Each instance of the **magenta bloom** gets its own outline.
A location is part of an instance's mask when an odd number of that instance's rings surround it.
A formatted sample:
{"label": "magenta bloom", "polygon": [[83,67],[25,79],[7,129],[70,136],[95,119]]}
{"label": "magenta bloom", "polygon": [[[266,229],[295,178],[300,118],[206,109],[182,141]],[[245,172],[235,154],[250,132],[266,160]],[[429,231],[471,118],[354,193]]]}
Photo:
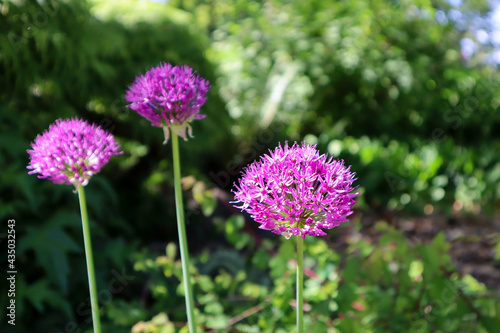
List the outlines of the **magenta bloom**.
{"label": "magenta bloom", "polygon": [[305,239],[305,235],[322,236],[327,234],[321,229],[330,229],[346,221],[348,216],[353,213],[351,209],[355,202],[354,197],[359,193],[348,193],[355,189],[352,184],[355,179],[355,173],[350,172],[350,166],[346,167],[343,162],[327,156],[326,154],[320,155],[315,145],[295,144],[290,147],[286,141],[284,148],[280,145],[268,155],[263,155],[259,161],[255,161],[243,170],[243,175],[236,187],[235,195],[236,203],[242,203],[238,208],[248,211],[256,222],[261,223],[260,229],[270,230],[274,233],[281,234],[288,239],[292,235],[298,235]]}
{"label": "magenta bloom", "polygon": [[169,138],[169,129],[187,141],[186,130],[187,130],[192,138],[192,130],[189,124],[194,119],[198,120],[203,119],[206,115],[199,114],[200,107],[206,102],[205,94],[210,90],[210,83],[195,73],[192,68],[185,66],[178,67],[165,63],[152,68],[143,75],[137,77],[126,93],[125,98],[127,102],[132,103],[127,106],[151,122],[153,126],[164,128],[165,144]]}
{"label": "magenta bloom", "polygon": [[27,151],[30,156],[30,163],[27,168],[32,170],[28,174],[38,174],[39,179],[48,179],[57,184],[73,185],[77,188],[81,185],[85,186],[91,177],[96,173],[110,160],[111,156],[121,154],[119,145],[112,135],[96,125],[90,125],[86,122],[77,118],[64,120],[58,119],[42,135],[38,135],[32,145],[32,149]]}

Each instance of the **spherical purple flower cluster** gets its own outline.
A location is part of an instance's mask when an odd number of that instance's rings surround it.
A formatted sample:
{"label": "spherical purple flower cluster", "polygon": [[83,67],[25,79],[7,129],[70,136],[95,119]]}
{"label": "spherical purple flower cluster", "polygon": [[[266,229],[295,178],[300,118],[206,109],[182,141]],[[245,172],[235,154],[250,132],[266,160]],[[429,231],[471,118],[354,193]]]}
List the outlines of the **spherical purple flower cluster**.
{"label": "spherical purple flower cluster", "polygon": [[165,135],[165,144],[169,138],[169,130],[171,130],[185,140],[187,140],[186,129],[192,138],[192,130],[189,124],[192,120],[197,120],[202,119],[206,116],[198,113],[200,109],[207,99],[204,95],[210,90],[210,83],[195,73],[192,68],[185,66],[178,67],[165,63],[152,68],[143,75],[137,77],[126,93],[125,98],[128,103],[132,103],[127,106],[135,111],[140,115],[150,121],[154,126],[163,128]]}
{"label": "spherical purple flower cluster", "polygon": [[330,229],[346,221],[348,216],[353,213],[351,209],[355,202],[354,197],[359,193],[349,193],[354,189],[355,173],[350,171],[350,166],[346,167],[343,162],[327,156],[326,154],[320,155],[315,145],[299,144],[295,143],[290,147],[286,142],[283,149],[280,145],[268,155],[263,155],[259,161],[255,161],[243,170],[243,175],[234,191],[236,203],[243,203],[237,207],[247,211],[255,220],[261,224],[260,228],[284,235],[287,239],[292,235],[299,235],[304,239],[306,235],[317,236],[327,235],[322,229]]}
{"label": "spherical purple flower cluster", "polygon": [[81,185],[85,186],[93,175],[98,172],[110,160],[111,156],[121,154],[119,145],[111,134],[96,125],[90,125],[86,122],[77,118],[63,120],[59,119],[42,134],[37,136],[31,145],[32,149],[27,151],[30,156],[30,162],[27,168],[32,170],[28,174],[38,174],[39,179],[48,179],[57,184],[73,185],[77,188]]}

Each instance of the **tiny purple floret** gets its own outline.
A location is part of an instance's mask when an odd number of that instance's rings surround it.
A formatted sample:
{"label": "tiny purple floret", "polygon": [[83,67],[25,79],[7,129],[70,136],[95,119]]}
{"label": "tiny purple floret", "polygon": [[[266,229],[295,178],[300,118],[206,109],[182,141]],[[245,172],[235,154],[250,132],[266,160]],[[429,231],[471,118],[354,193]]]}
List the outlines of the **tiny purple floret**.
{"label": "tiny purple floret", "polygon": [[26,151],[30,156],[30,162],[27,168],[32,170],[28,174],[38,174],[38,178],[50,180],[56,184],[74,185],[77,189],[80,185],[85,186],[93,175],[99,172],[104,165],[110,160],[111,156],[121,154],[119,145],[111,134],[94,124],[90,125],[86,121],[76,118],[64,120],[58,118],[42,135],[38,135],[31,145],[32,149]]}
{"label": "tiny purple floret", "polygon": [[241,203],[237,208],[247,211],[255,221],[261,224],[259,228],[271,231],[284,236],[288,239],[292,235],[297,235],[303,238],[307,235],[314,236],[323,236],[327,234],[322,230],[330,229],[346,221],[348,216],[352,214],[352,207],[355,202],[354,197],[359,193],[349,193],[354,190],[355,173],[350,171],[350,166],[346,167],[343,161],[334,159],[326,154],[320,155],[315,145],[301,144],[294,143],[290,148],[287,141],[282,149],[280,144],[275,150],[261,157],[260,161],[255,161],[243,170],[241,178],[233,191],[235,195],[235,203]]}
{"label": "tiny purple floret", "polygon": [[201,77],[188,66],[173,66],[167,62],[152,68],[144,74],[137,77],[126,93],[125,98],[130,104],[126,106],[135,111],[140,115],[148,120],[154,126],[163,128],[165,136],[165,143],[167,143],[169,136],[169,129],[187,141],[186,130],[192,138],[192,130],[189,123],[193,120],[199,120],[205,118],[206,115],[199,114],[200,109],[207,100],[205,96],[210,88],[209,82]]}

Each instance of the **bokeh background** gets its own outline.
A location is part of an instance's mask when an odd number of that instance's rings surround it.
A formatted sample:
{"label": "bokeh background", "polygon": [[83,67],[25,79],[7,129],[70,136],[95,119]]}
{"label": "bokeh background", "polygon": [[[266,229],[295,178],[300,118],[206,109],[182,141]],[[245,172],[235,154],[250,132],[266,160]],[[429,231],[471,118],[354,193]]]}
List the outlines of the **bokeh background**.
{"label": "bokeh background", "polygon": [[[305,271],[306,326],[308,332],[497,332],[500,325],[500,184],[500,73],[500,12],[498,1],[446,0],[385,1],[273,0],[172,0],[164,2],[122,0],[24,1],[0,1],[0,222],[2,272],[7,266],[6,236],[8,219],[16,219],[16,327],[9,326],[3,309],[0,324],[3,332],[92,332],[78,199],[69,186],[58,186],[27,173],[29,143],[56,119],[80,116],[114,133],[126,153],[116,157],[86,186],[101,306],[105,332],[186,332],[175,218],[171,148],[162,144],[163,133],[125,107],[124,92],[135,76],[162,62],[190,65],[213,84],[203,111],[208,117],[192,124],[195,137],[180,145],[189,243],[195,274],[195,291],[199,321],[205,332],[293,332],[295,328],[294,297],[294,243],[256,228],[256,223],[231,206],[231,189],[243,167],[284,140],[316,143],[319,150],[345,160],[358,175],[359,195],[352,221],[330,231],[328,237],[307,239]],[[1,309],[8,303],[6,279],[2,277]]]}

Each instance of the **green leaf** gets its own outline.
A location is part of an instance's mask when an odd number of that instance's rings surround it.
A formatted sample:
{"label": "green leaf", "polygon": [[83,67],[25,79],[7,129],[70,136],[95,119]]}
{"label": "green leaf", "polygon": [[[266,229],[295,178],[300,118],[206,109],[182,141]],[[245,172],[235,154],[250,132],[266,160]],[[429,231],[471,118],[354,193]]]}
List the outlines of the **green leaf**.
{"label": "green leaf", "polygon": [[295,242],[288,240],[284,240],[279,248],[279,258],[285,262],[289,262],[287,261],[293,258],[296,258],[296,253]]}
{"label": "green leaf", "polygon": [[217,199],[213,196],[211,191],[207,191],[204,193],[203,200],[201,205],[202,207],[202,211],[205,217],[206,216],[211,216],[214,211],[217,205]]}
{"label": "green leaf", "polygon": [[252,258],[252,264],[261,269],[266,269],[264,268],[268,267],[269,261],[269,256],[267,252],[264,250],[260,249],[256,251],[256,252]]}
{"label": "green leaf", "polygon": [[177,253],[177,248],[176,244],[171,242],[172,243],[168,243],[166,247],[166,253],[167,257],[173,260],[176,257]]}
{"label": "green leaf", "polygon": [[227,240],[231,243],[236,245],[237,243],[237,248],[240,249],[244,247],[248,242],[250,240],[248,234],[240,232],[240,230],[243,226],[245,222],[242,215],[233,215],[226,221],[225,226],[225,231]]}
{"label": "green leaf", "polygon": [[500,318],[499,316],[495,317],[485,316],[484,315],[480,317],[480,322],[483,327],[489,332],[494,333],[494,332],[498,332],[500,327]]}
{"label": "green leaf", "polygon": [[48,280],[42,279],[26,287],[26,294],[30,296],[27,298],[30,302],[39,312],[43,312],[45,308],[45,304],[51,305],[55,308],[60,309],[65,314],[68,319],[73,319],[73,313],[70,304],[66,300],[61,297],[59,293],[51,288]]}
{"label": "green leaf", "polygon": [[66,220],[60,220],[65,216],[74,219],[74,215],[57,214],[45,224],[39,227],[28,227],[26,235],[21,238],[18,250],[20,254],[30,249],[34,251],[38,262],[40,263],[47,274],[54,282],[58,284],[62,292],[66,295],[67,291],[69,268],[68,253],[81,253],[81,248],[67,233],[61,226],[70,222]]}
{"label": "green leaf", "polygon": [[316,333],[323,333],[328,331],[328,325],[327,327],[326,323],[320,322],[314,322],[316,323],[312,323],[306,330],[307,332]]}

